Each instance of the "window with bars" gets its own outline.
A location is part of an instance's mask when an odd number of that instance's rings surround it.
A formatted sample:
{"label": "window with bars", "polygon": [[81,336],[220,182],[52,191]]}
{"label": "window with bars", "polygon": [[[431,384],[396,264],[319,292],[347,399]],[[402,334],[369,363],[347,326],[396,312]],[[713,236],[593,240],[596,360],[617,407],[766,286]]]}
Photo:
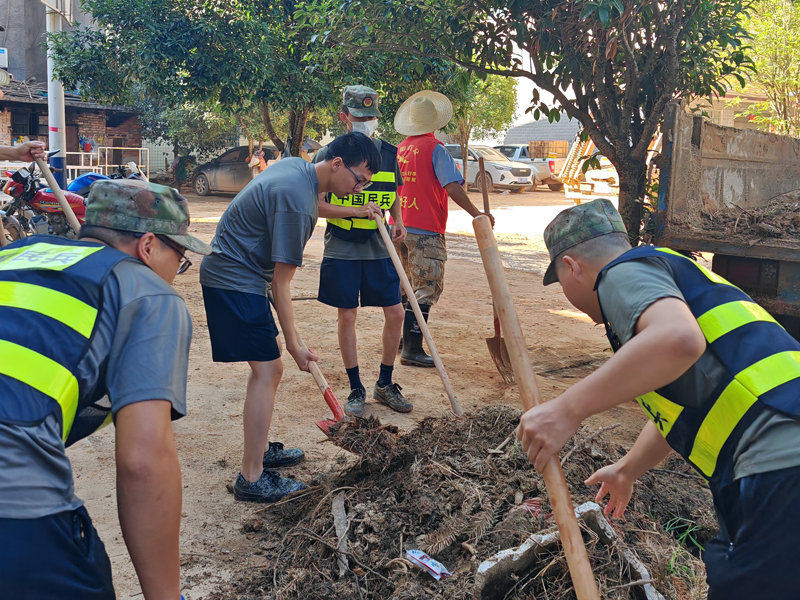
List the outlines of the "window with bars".
{"label": "window with bars", "polygon": [[12,134],[15,136],[26,136],[30,135],[30,123],[31,117],[30,112],[24,111],[14,111],[12,114]]}

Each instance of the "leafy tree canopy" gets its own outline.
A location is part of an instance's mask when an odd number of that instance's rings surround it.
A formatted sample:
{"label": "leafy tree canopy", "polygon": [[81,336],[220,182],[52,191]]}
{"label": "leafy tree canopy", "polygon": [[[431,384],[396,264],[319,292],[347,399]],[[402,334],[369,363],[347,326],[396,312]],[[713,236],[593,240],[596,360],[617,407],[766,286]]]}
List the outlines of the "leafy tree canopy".
{"label": "leafy tree canopy", "polygon": [[326,37],[355,50],[373,49],[407,51],[421,57],[447,58],[471,70],[510,77],[526,77],[553,96],[553,102],[545,102],[535,90],[530,109],[536,118],[543,115],[553,119],[560,111],[579,121],[598,149],[615,165],[620,179],[620,209],[634,238],[637,234],[645,179],[647,149],[662,118],[666,103],[673,98],[723,94],[731,80],[742,79],[741,70],[751,66],[742,43],[748,37],[741,24],[741,16],[750,10],[750,0],[408,0],[400,4],[392,0],[317,0],[320,9],[302,16]]}
{"label": "leafy tree canopy", "polygon": [[300,0],[159,0],[84,0],[82,7],[94,17],[97,29],[81,28],[49,37],[57,60],[56,74],[68,88],[79,89],[96,100],[111,102],[131,102],[134,83],[142,86],[147,95],[173,108],[187,102],[216,105],[234,115],[253,105],[261,115],[264,131],[281,151],[287,138],[278,135],[272,116],[285,113],[287,134],[292,140],[291,154],[298,155],[310,114],[332,112],[341,101],[341,87],[352,83],[380,84],[387,72],[408,71],[412,80],[429,76],[432,69],[422,66],[411,72],[403,68],[403,58],[395,52],[345,51],[320,34],[318,27],[298,18],[298,13],[318,10]]}
{"label": "leafy tree canopy", "polygon": [[742,115],[752,115],[753,121],[765,128],[780,134],[800,137],[800,4],[791,0],[758,0],[747,22],[747,27],[752,37],[750,52],[756,71],[749,79],[767,95],[767,101],[753,104]]}

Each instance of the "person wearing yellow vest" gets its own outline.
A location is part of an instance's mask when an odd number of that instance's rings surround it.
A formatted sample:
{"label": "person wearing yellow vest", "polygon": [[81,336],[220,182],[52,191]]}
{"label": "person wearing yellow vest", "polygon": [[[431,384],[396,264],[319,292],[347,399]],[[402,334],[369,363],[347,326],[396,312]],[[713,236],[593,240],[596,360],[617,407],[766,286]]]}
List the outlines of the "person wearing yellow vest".
{"label": "person wearing yellow vest", "polygon": [[[372,137],[381,158],[381,167],[368,184],[356,188],[356,193],[340,198],[331,193],[320,197],[319,216],[327,218],[324,255],[320,270],[319,302],[338,308],[338,339],[351,390],[344,407],[346,415],[361,416],[365,408],[366,391],[360,377],[356,341],[356,323],[359,300],[361,307],[381,307],[384,314],[379,377],[372,391],[372,398],[398,412],[410,412],[414,407],[401,392],[401,386],[393,381],[393,368],[399,345],[404,316],[398,275],[374,219],[384,218],[383,213],[388,212],[394,220],[392,235],[393,241],[402,242],[406,234],[396,191],[402,180],[397,160],[397,148],[385,141]],[[344,87],[343,102],[339,116],[348,131],[357,131],[371,137],[376,130],[380,116],[379,97],[374,89],[361,85]],[[327,148],[321,148],[314,157],[314,162],[326,160]],[[358,214],[365,206],[370,207],[369,217]]]}
{"label": "person wearing yellow vest", "polygon": [[79,241],[50,235],[32,235],[0,249],[0,460],[0,597],[12,599],[114,600],[110,560],[82,502],[76,495],[66,448],[113,422],[120,526],[145,599],[181,599],[179,541],[181,510],[181,475],[171,422],[186,415],[186,385],[192,325],[187,306],[169,284],[192,264],[184,256],[186,251],[209,254],[210,246],[187,234],[189,221],[188,203],[172,188],[134,180],[97,181],[91,188]]}
{"label": "person wearing yellow vest", "polygon": [[524,413],[517,434],[530,461],[540,471],[587,417],[635,398],[650,418],[631,450],[615,464],[599,469],[585,483],[601,485],[596,500],[610,496],[605,512],[622,517],[637,478],[666,458],[671,449],[679,454],[709,482],[720,527],[719,535],[704,546],[710,600],[800,598],[800,579],[796,574],[798,541],[800,537],[800,344],[744,292],[690,258],[666,248],[642,246],[631,249],[622,219],[608,200],[600,199],[561,212],[546,228],[544,237],[551,259],[543,284],[560,283],[568,300],[598,323],[603,323],[615,354],[600,368],[552,401]]}
{"label": "person wearing yellow vest", "polygon": [[[447,259],[445,236],[449,198],[474,218],[482,214],[472,203],[463,187],[464,179],[451,155],[434,135],[436,131],[444,127],[452,119],[453,109],[450,100],[441,93],[425,90],[408,98],[397,111],[393,125],[400,134],[408,136],[398,147],[398,159],[404,181],[399,191],[403,219],[408,231],[407,238],[394,242],[426,323],[431,308],[438,300],[444,288],[445,263]],[[423,349],[421,331],[411,306],[407,304],[405,309],[401,365],[434,368],[433,360]]]}

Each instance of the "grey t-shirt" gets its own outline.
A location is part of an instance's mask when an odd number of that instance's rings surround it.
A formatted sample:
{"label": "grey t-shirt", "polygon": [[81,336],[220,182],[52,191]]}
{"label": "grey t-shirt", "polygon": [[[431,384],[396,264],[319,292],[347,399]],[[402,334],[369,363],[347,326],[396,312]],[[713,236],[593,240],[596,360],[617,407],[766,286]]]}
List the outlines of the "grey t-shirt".
{"label": "grey t-shirt", "polygon": [[[367,241],[362,243],[347,241],[332,235],[327,229],[324,239],[324,258],[329,258],[341,260],[377,260],[389,258],[389,254],[381,235],[377,232],[369,237]],[[324,161],[327,154],[327,147],[323,147],[314,155],[313,162],[316,163]],[[403,183],[398,162],[395,159],[395,176],[398,187]],[[373,138],[376,147],[380,153],[383,141]]]}
{"label": "grey t-shirt", "polygon": [[213,253],[202,260],[200,272],[200,284],[210,287],[265,295],[277,262],[298,266],[302,265],[304,247],[312,235],[317,222],[319,185],[314,166],[300,158],[285,158],[272,165],[252,181],[234,198],[219,222],[212,245]]}
{"label": "grey t-shirt", "polygon": [[[123,261],[116,266],[104,286],[104,305],[97,318],[97,328],[88,351],[79,364],[76,373],[78,379],[88,383],[81,388],[106,390],[113,414],[125,406],[141,401],[166,400],[172,404],[173,419],[186,415],[186,392],[189,348],[192,335],[192,322],[184,301],[172,288],[143,263],[132,259]],[[58,418],[51,414],[39,426],[29,427],[0,424],[0,515],[5,518],[36,518],[78,508],[83,502],[75,496],[72,470],[59,431]]]}
{"label": "grey t-shirt", "polygon": [[[634,335],[637,322],[642,313],[657,300],[672,297],[685,300],[675,281],[672,269],[667,260],[655,257],[625,262],[610,268],[604,275],[598,288],[598,296],[606,318],[623,345]],[[773,471],[800,465],[800,422],[767,408],[744,432],[734,453],[734,477],[738,479],[759,473]],[[695,378],[682,377],[679,381],[685,380],[695,388],[687,391],[686,397],[703,398],[718,384],[723,373],[717,371],[718,363],[708,350],[693,368],[695,372]]]}

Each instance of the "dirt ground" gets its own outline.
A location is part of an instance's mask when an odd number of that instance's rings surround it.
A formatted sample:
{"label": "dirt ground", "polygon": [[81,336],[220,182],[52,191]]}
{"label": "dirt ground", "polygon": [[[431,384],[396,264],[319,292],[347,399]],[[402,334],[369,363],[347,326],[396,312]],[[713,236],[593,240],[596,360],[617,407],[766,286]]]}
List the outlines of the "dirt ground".
{"label": "dirt ground", "polygon": [[[265,566],[267,559],[254,551],[242,526],[260,506],[235,502],[226,488],[239,471],[242,449],[241,417],[248,368],[246,364],[213,364],[196,265],[174,283],[190,310],[194,325],[194,337],[190,355],[188,389],[189,415],[173,424],[183,475],[183,518],[181,532],[183,593],[188,600],[206,598],[243,572]],[[575,312],[556,285],[544,289],[540,280],[547,261],[539,235],[498,234],[505,262],[514,267],[506,272],[544,398],[550,400],[611,356],[602,327],[591,324],[585,315]],[[491,297],[474,240],[466,235],[447,235],[450,258],[447,263],[444,295],[431,313],[430,328],[462,407],[468,415],[492,405],[520,406],[516,387],[504,383],[490,359],[484,339],[492,335]],[[71,448],[68,452],[76,474],[76,493],[83,498],[111,558],[118,597],[124,599],[142,596],[119,529],[116,509],[113,428],[108,428]],[[298,370],[289,357],[279,391],[270,439],[305,449],[308,460],[288,473],[307,481],[336,462],[346,465],[355,459],[324,439],[314,422],[331,416],[311,376]],[[323,246],[323,227],[317,227],[293,282],[296,321],[306,343],[322,357],[319,364],[340,401],[348,394],[347,378],[339,355],[335,309],[315,301]],[[436,370],[400,366],[397,360],[394,378],[414,405],[413,413],[402,415],[369,401],[367,413],[408,432],[425,418],[443,416],[450,408]],[[368,389],[378,374],[382,312],[378,309],[365,309],[359,312],[357,331],[362,377]],[[646,419],[633,401],[591,420],[592,427],[621,423],[609,436],[624,447],[630,447]],[[209,242],[213,236],[217,221],[232,197],[190,198],[193,223],[190,232]],[[492,194],[492,204],[498,208],[568,206],[561,194],[538,192],[520,195]]]}

